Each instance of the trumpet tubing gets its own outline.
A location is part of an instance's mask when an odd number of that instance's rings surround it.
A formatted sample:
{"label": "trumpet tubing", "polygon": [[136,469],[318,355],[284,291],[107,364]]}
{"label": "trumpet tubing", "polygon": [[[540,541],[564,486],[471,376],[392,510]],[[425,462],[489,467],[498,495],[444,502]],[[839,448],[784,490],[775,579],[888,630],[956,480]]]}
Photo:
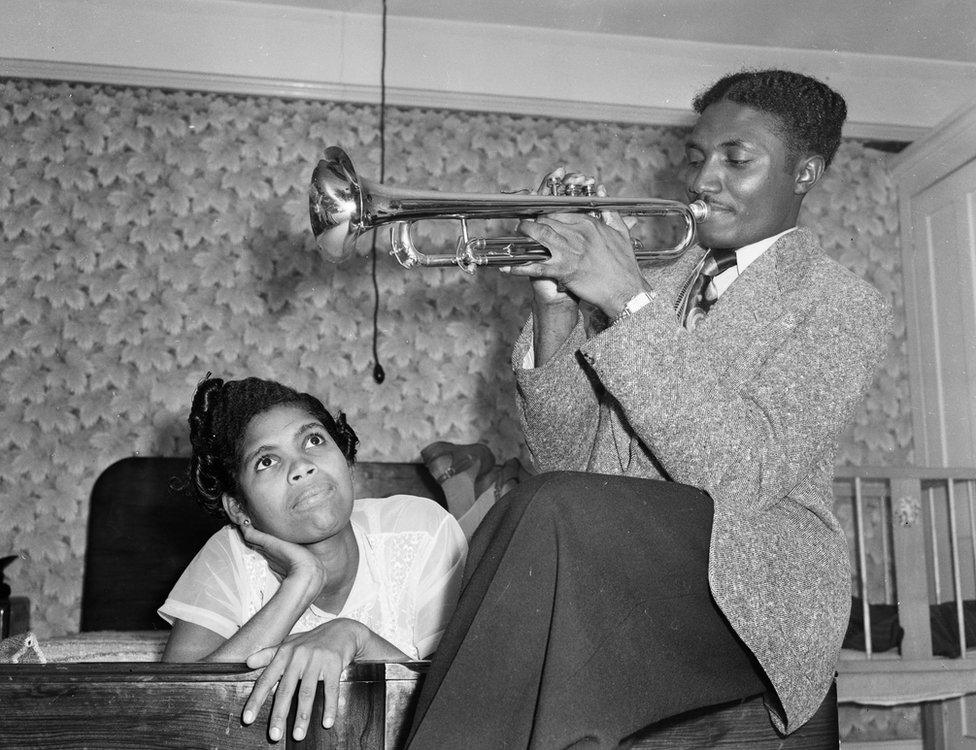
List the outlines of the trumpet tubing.
{"label": "trumpet tubing", "polygon": [[[677,201],[651,198],[613,198],[588,195],[555,195],[448,193],[393,188],[366,180],[358,176],[347,154],[341,148],[328,147],[314,171],[309,191],[310,223],[318,246],[326,257],[338,261],[353,254],[357,237],[368,231],[390,224],[391,253],[404,268],[457,266],[471,274],[478,266],[501,266],[537,262],[550,256],[545,247],[527,237],[468,237],[468,219],[509,219],[534,218],[548,214],[610,211],[635,217],[676,216],[684,220],[684,234],[674,248],[645,250],[638,240],[633,240],[636,259],[666,261],[678,256],[694,243],[697,222],[707,219],[708,206],[699,200],[689,205]],[[424,219],[454,219],[461,222],[461,233],[454,253],[426,254],[417,249],[411,237],[411,224]]]}

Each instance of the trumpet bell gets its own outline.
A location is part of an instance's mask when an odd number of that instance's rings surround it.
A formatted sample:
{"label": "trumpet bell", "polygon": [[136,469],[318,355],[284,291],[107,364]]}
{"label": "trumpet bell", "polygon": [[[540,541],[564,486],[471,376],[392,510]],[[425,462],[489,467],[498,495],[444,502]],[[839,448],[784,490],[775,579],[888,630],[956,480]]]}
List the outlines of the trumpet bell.
{"label": "trumpet bell", "polygon": [[309,210],[311,227],[318,247],[328,260],[339,261],[353,254],[357,238],[367,230],[363,220],[364,209],[363,186],[347,154],[340,148],[332,146],[325,150],[325,158],[319,161],[314,171],[309,192]]}

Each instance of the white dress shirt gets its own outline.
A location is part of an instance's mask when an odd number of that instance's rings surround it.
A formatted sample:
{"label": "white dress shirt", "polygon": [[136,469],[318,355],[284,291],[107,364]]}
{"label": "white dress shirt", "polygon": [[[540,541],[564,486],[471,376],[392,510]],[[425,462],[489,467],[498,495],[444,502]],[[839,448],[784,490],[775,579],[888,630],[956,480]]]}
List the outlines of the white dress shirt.
{"label": "white dress shirt", "polygon": [[715,293],[716,299],[724,293],[736,278],[753,262],[758,258],[781,237],[796,229],[793,227],[776,235],[745,246],[736,250],[736,265],[727,269],[712,279],[711,284]]}

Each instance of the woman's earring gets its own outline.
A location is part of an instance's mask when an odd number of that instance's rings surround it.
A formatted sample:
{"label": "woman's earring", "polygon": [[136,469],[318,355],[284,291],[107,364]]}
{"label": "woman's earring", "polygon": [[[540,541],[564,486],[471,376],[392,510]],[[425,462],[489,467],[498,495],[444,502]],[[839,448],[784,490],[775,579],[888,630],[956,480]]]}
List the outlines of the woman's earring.
{"label": "woman's earring", "polygon": [[244,518],[242,522],[241,522],[243,526],[248,526],[250,525],[250,521],[248,518]]}

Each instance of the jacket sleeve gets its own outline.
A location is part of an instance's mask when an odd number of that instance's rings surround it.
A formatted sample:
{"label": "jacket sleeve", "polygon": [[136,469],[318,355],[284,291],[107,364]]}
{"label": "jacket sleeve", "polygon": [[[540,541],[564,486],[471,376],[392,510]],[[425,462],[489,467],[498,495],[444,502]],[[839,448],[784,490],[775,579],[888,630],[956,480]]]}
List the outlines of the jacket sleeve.
{"label": "jacket sleeve", "polygon": [[[702,338],[674,325],[673,311],[658,298],[640,312],[584,343],[581,351],[600,382],[620,404],[632,429],[674,480],[706,489],[720,507],[723,500],[754,504],[737,511],[748,513],[778,502],[810,472],[812,462],[831,454],[833,441],[852,416],[885,352],[890,313],[888,303],[872,288],[861,282],[825,294],[812,292],[792,320],[771,321],[770,347],[740,342],[739,349],[703,346]],[[758,350],[763,354],[746,369],[737,369],[736,357],[753,357]]]}
{"label": "jacket sleeve", "polygon": [[564,470],[585,471],[593,448],[599,417],[599,401],[591,375],[580,359],[579,348],[586,339],[582,322],[578,321],[572,333],[555,355],[542,367],[525,366],[533,342],[533,319],[529,317],[514,348],[512,362],[515,374],[517,408],[523,432],[535,469],[539,471]]}

